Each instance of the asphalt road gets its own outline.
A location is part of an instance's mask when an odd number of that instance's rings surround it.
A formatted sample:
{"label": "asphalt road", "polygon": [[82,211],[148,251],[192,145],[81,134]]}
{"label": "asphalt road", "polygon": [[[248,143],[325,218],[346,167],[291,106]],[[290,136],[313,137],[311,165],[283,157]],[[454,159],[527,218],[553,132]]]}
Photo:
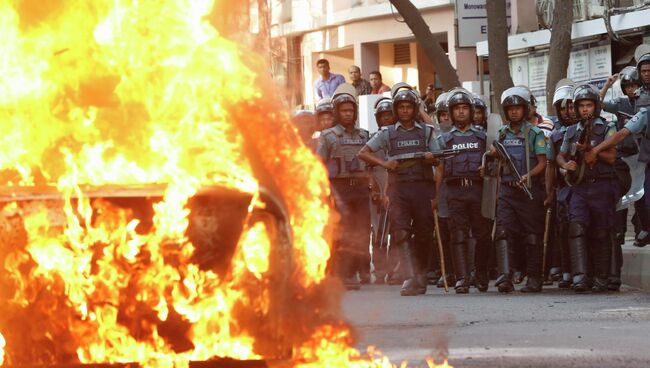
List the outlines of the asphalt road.
{"label": "asphalt road", "polygon": [[518,292],[507,295],[500,294],[492,286],[486,294],[473,289],[467,295],[445,294],[443,289],[430,288],[425,296],[413,297],[400,297],[399,286],[369,285],[358,291],[349,291],[344,298],[344,311],[357,334],[359,350],[364,350],[367,345],[374,345],[396,363],[407,360],[410,366],[424,366],[426,356],[440,357],[448,353],[450,366],[463,367],[650,367],[650,293],[624,287],[619,293],[577,295],[572,292],[547,286],[542,294],[525,294]]}

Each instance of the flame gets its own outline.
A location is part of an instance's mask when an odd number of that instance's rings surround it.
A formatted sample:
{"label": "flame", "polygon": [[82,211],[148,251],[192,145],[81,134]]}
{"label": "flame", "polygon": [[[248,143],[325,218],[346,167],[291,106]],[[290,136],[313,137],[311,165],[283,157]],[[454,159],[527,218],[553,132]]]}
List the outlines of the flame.
{"label": "flame", "polygon": [[[278,300],[300,303],[316,296],[326,277],[326,266],[330,255],[329,190],[324,168],[302,143],[275,99],[258,71],[256,57],[243,57],[243,46],[221,37],[209,20],[214,4],[212,0],[131,1],[127,0],[61,1],[15,0],[0,2],[0,112],[1,144],[10,148],[0,153],[0,196],[5,202],[0,208],[0,306],[0,348],[2,360],[12,364],[95,363],[136,362],[149,367],[186,367],[189,361],[225,357],[240,359],[277,358],[288,344],[299,367],[328,366],[391,367],[389,360],[371,348],[364,355],[355,350],[348,325],[322,316],[316,307],[294,317],[286,307],[278,309]],[[202,246],[191,239],[192,202],[215,186],[244,199],[241,229],[225,229],[238,232],[227,268],[204,267],[195,259]],[[261,214],[270,204],[261,199],[267,186],[280,201],[289,223]],[[279,295],[275,287],[274,262],[284,262],[291,257],[286,294]],[[150,197],[137,206],[121,205],[115,197]],[[217,206],[215,216],[227,220],[237,216]],[[285,242],[291,245],[288,253],[278,254]]]}
{"label": "flame", "polygon": [[4,349],[6,345],[6,342],[3,335],[0,332],[0,365],[1,367],[4,363]]}

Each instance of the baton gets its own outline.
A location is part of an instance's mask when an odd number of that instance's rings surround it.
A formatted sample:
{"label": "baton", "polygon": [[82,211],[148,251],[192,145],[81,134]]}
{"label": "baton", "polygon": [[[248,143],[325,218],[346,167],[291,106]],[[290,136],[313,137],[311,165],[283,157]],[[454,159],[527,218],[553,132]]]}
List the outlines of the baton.
{"label": "baton", "polygon": [[549,239],[551,214],[551,210],[549,207],[546,212],[545,219],[545,227],[543,243],[543,280],[545,280],[546,276],[546,262],[548,243]]}
{"label": "baton", "polygon": [[440,235],[438,215],[436,208],[434,210],[435,235],[436,236],[439,253],[440,259],[440,263],[444,286],[446,292],[448,292],[448,285],[446,276],[447,276],[444,258],[444,252],[442,243]]}

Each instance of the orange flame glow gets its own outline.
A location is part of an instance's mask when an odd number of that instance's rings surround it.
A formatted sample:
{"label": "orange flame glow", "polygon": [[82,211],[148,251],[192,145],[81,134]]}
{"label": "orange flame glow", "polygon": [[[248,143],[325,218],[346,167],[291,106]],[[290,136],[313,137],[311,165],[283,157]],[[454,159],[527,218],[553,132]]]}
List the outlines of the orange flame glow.
{"label": "orange flame glow", "polygon": [[[312,291],[322,286],[330,253],[328,185],[324,168],[301,142],[275,99],[253,67],[255,56],[244,58],[241,46],[220,36],[209,20],[214,0],[131,1],[127,0],[63,1],[13,0],[0,3],[0,124],[3,149],[0,159],[0,359],[12,364],[97,363],[136,362],[149,367],[187,366],[188,361],[225,357],[240,359],[289,358],[304,367],[323,366],[391,367],[390,362],[373,349],[362,355],[354,349],[348,325],[319,319],[317,307],[295,316],[277,302],[304,302]],[[235,236],[227,268],[207,267],[197,260],[202,247],[190,235],[195,222],[215,220],[214,228]],[[214,188],[224,189],[244,207],[237,229],[235,210],[222,202],[210,207],[200,200]],[[287,224],[270,215],[270,204],[263,200],[267,189],[278,199]],[[189,209],[194,202],[213,211],[203,217]],[[140,205],[124,205],[114,198],[127,199]],[[221,261],[214,253],[221,250],[208,249],[207,255]],[[278,273],[276,264],[287,266]]]}

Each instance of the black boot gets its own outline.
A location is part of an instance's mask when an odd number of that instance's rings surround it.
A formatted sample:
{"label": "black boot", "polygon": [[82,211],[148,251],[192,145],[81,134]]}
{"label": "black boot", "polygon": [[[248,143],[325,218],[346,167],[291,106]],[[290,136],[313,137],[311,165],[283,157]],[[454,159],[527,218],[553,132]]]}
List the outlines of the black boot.
{"label": "black boot", "polygon": [[562,289],[570,288],[572,284],[571,257],[570,249],[568,243],[568,224],[564,222],[558,225],[558,240],[560,247],[560,260],[562,275],[562,279],[558,283],[558,287]]}
{"label": "black boot", "polygon": [[543,280],[542,276],[544,271],[543,268],[543,246],[540,237],[536,235],[531,234],[525,237],[524,243],[526,248],[526,257],[527,279],[526,286],[521,289],[522,292],[541,292]]}
{"label": "black boot", "polygon": [[476,258],[476,254],[477,238],[470,237],[466,243],[467,245],[466,250],[467,248],[466,257],[466,264],[469,277],[468,283],[470,287],[477,287],[476,274],[476,264],[475,260]]}
{"label": "black boot", "polygon": [[452,257],[456,278],[456,283],[454,287],[457,294],[469,293],[469,273],[467,267],[467,255],[466,251],[467,243],[465,235],[463,231],[455,231],[452,233],[451,242]]}
{"label": "black boot", "polygon": [[594,271],[594,279],[592,291],[597,292],[605,292],[609,290],[608,288],[609,278],[611,268],[612,250],[613,249],[610,229],[600,229],[593,231],[590,241],[592,248]]}
{"label": "black boot", "polygon": [[585,227],[579,223],[570,223],[569,228],[569,244],[573,277],[573,289],[578,293],[587,292],[589,288],[587,276],[588,268],[586,234]]}
{"label": "black boot", "polygon": [[623,263],[623,259],[621,243],[617,241],[612,243],[612,248],[610,270],[610,276],[608,282],[608,289],[611,291],[620,291],[621,282],[621,270]]}
{"label": "black boot", "polygon": [[[413,296],[422,294],[422,286],[416,275],[416,254],[413,243],[410,238],[410,233],[405,230],[398,230],[393,233],[395,244],[400,248],[402,255],[400,265],[400,272],[405,278],[400,291],[400,295],[405,296]],[[426,292],[426,285],[423,286]]]}
{"label": "black boot", "polygon": [[499,274],[496,281],[495,286],[497,286],[499,292],[506,293],[512,292],[515,289],[511,279],[509,244],[506,234],[505,229],[501,229],[497,228],[495,244],[496,252],[497,266]]}

